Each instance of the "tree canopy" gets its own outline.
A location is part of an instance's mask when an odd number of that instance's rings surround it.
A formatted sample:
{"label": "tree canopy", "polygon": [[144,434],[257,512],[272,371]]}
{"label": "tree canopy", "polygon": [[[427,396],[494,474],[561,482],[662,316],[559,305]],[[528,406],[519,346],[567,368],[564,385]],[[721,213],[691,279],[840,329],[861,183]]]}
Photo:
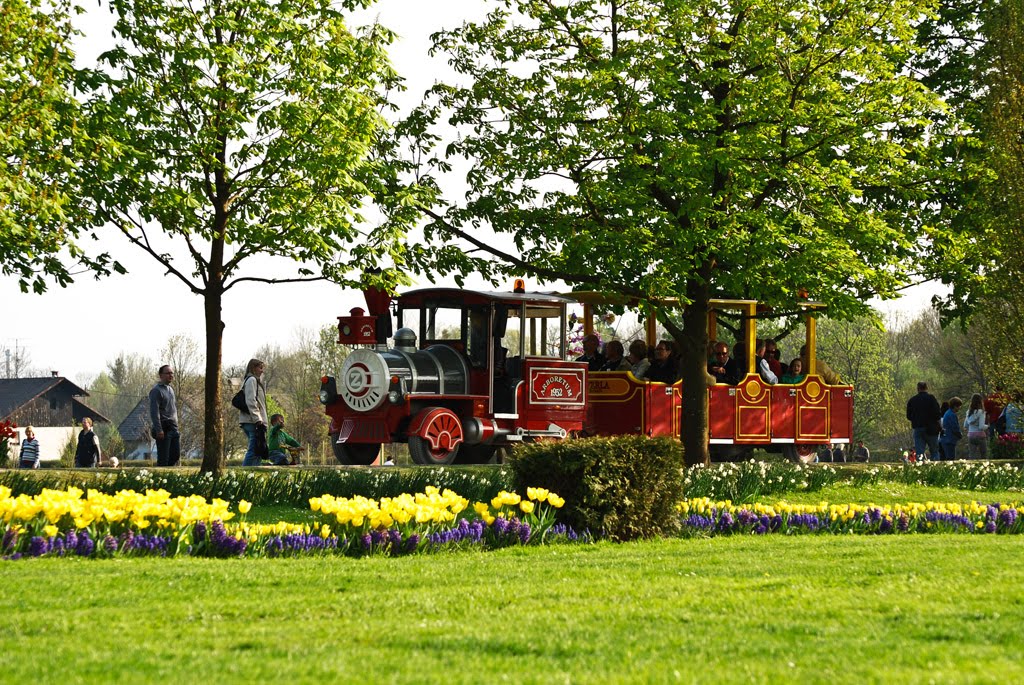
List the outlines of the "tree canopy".
{"label": "tree canopy", "polygon": [[[91,130],[113,153],[93,161],[89,194],[97,200],[103,218],[157,262],[173,278],[203,298],[206,315],[205,470],[223,469],[222,405],[220,401],[222,298],[235,285],[249,281],[276,283],[326,278],[340,282],[356,282],[362,268],[387,258],[402,262],[394,243],[403,236],[404,220],[386,212],[372,229],[362,211],[389,171],[376,153],[386,126],[387,91],[400,85],[385,51],[394,36],[379,24],[353,31],[342,13],[368,4],[357,0],[337,4],[326,0],[210,0],[202,2],[114,0],[116,47],[101,57],[108,69],[102,91],[88,103]],[[277,278],[267,274],[267,261],[249,259],[259,254],[293,261],[294,273]],[[271,323],[253,299],[251,328],[254,335]],[[152,316],[161,316],[158,294],[154,294]]]}
{"label": "tree canopy", "polygon": [[[684,349],[684,436],[689,461],[706,460],[707,402],[704,386],[708,300],[715,295],[755,298],[780,309],[791,308],[803,292],[827,304],[833,317],[866,312],[870,296],[891,297],[916,274],[941,267],[962,249],[945,224],[930,223],[920,210],[931,198],[934,170],[919,161],[930,141],[928,125],[942,104],[903,68],[914,52],[914,24],[930,7],[921,0],[827,2],[799,0],[771,4],[717,0],[695,2],[504,0],[485,20],[435,35],[435,49],[446,53],[461,79],[435,88],[437,112],[448,111],[459,135],[446,147],[446,162],[468,165],[466,200],[430,209],[429,236],[461,238],[479,250],[460,263],[492,273],[504,269],[632,297],[659,307],[661,298],[676,297],[685,305],[681,329],[659,314]],[[479,237],[479,225],[509,236],[513,249]],[[442,258],[458,264],[456,246],[441,247]]]}
{"label": "tree canopy", "polygon": [[70,42],[73,31],[69,17],[76,7],[63,0],[3,0],[0,13],[0,218],[0,273],[17,276],[21,290],[45,291],[49,277],[63,287],[72,281],[77,269],[104,272],[124,270],[105,255],[88,255],[75,241],[82,231],[91,227],[91,217],[76,191],[76,177],[82,157],[89,146],[81,126],[81,107],[72,92],[88,80],[88,73],[75,69]]}

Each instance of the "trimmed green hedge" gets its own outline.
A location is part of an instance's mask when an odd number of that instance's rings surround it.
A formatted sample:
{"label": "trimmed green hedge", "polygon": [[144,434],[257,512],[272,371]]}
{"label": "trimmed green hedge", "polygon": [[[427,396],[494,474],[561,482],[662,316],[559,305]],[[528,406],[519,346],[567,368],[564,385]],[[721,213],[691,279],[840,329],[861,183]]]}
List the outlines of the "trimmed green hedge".
{"label": "trimmed green hedge", "polygon": [[667,438],[652,439],[640,436],[628,436],[538,443],[514,450],[509,461],[517,492],[525,492],[526,487],[543,487],[557,493],[567,501],[557,518],[578,530],[588,529],[594,534],[614,540],[629,540],[675,534],[679,524],[676,506],[682,497],[684,465],[683,447],[678,441]]}

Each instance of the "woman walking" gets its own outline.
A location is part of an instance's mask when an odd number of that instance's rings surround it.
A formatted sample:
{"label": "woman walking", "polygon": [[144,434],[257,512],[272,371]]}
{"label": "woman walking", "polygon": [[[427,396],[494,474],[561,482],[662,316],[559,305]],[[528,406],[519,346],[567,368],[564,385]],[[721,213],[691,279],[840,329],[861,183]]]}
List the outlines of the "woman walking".
{"label": "woman walking", "polygon": [[266,404],[266,389],[261,379],[265,369],[265,363],[260,360],[253,358],[247,364],[243,387],[247,410],[240,410],[240,426],[248,438],[248,444],[242,466],[260,466],[261,459],[269,455],[259,454],[257,448],[258,438],[262,434],[262,446],[267,444],[266,439],[268,422]]}
{"label": "woman walking", "polygon": [[987,459],[988,435],[987,431],[988,427],[983,399],[980,394],[974,393],[963,426],[968,433],[968,459]]}
{"label": "woman walking", "polygon": [[78,442],[75,457],[75,468],[94,468],[99,465],[101,458],[101,454],[99,438],[93,431],[93,420],[87,417],[82,420],[82,428],[78,436]]}
{"label": "woman walking", "polygon": [[942,434],[939,441],[943,460],[947,461],[951,461],[955,460],[956,446],[957,442],[962,438],[962,434],[957,413],[962,405],[962,400],[958,397],[952,397],[948,402],[948,406],[941,420]]}

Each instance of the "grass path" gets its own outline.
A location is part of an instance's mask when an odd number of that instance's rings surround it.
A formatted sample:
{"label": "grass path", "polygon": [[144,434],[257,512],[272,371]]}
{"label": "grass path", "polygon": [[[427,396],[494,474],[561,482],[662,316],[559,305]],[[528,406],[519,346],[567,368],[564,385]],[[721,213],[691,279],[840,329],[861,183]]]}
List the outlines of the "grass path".
{"label": "grass path", "polygon": [[920,534],[906,537],[721,538],[582,547],[553,547],[387,559],[215,560],[28,560],[0,564],[0,654],[0,682],[102,683],[383,682],[468,683],[515,682],[1024,682],[1024,538]]}

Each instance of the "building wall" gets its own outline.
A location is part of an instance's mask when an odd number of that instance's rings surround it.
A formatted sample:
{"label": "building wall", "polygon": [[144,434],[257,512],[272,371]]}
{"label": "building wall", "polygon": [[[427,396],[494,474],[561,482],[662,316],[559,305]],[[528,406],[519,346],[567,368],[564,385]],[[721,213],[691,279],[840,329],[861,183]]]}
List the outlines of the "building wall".
{"label": "building wall", "polygon": [[[80,429],[75,427],[41,427],[33,425],[34,431],[40,446],[40,461],[58,461],[65,445],[72,439],[77,441],[77,436]],[[17,442],[11,445],[11,465],[15,464],[20,454],[20,448],[21,442],[24,438],[24,426],[19,424]]]}
{"label": "building wall", "polygon": [[20,426],[30,425],[37,426],[72,426],[73,420],[72,397],[69,395],[51,390],[15,411],[9,418]]}

